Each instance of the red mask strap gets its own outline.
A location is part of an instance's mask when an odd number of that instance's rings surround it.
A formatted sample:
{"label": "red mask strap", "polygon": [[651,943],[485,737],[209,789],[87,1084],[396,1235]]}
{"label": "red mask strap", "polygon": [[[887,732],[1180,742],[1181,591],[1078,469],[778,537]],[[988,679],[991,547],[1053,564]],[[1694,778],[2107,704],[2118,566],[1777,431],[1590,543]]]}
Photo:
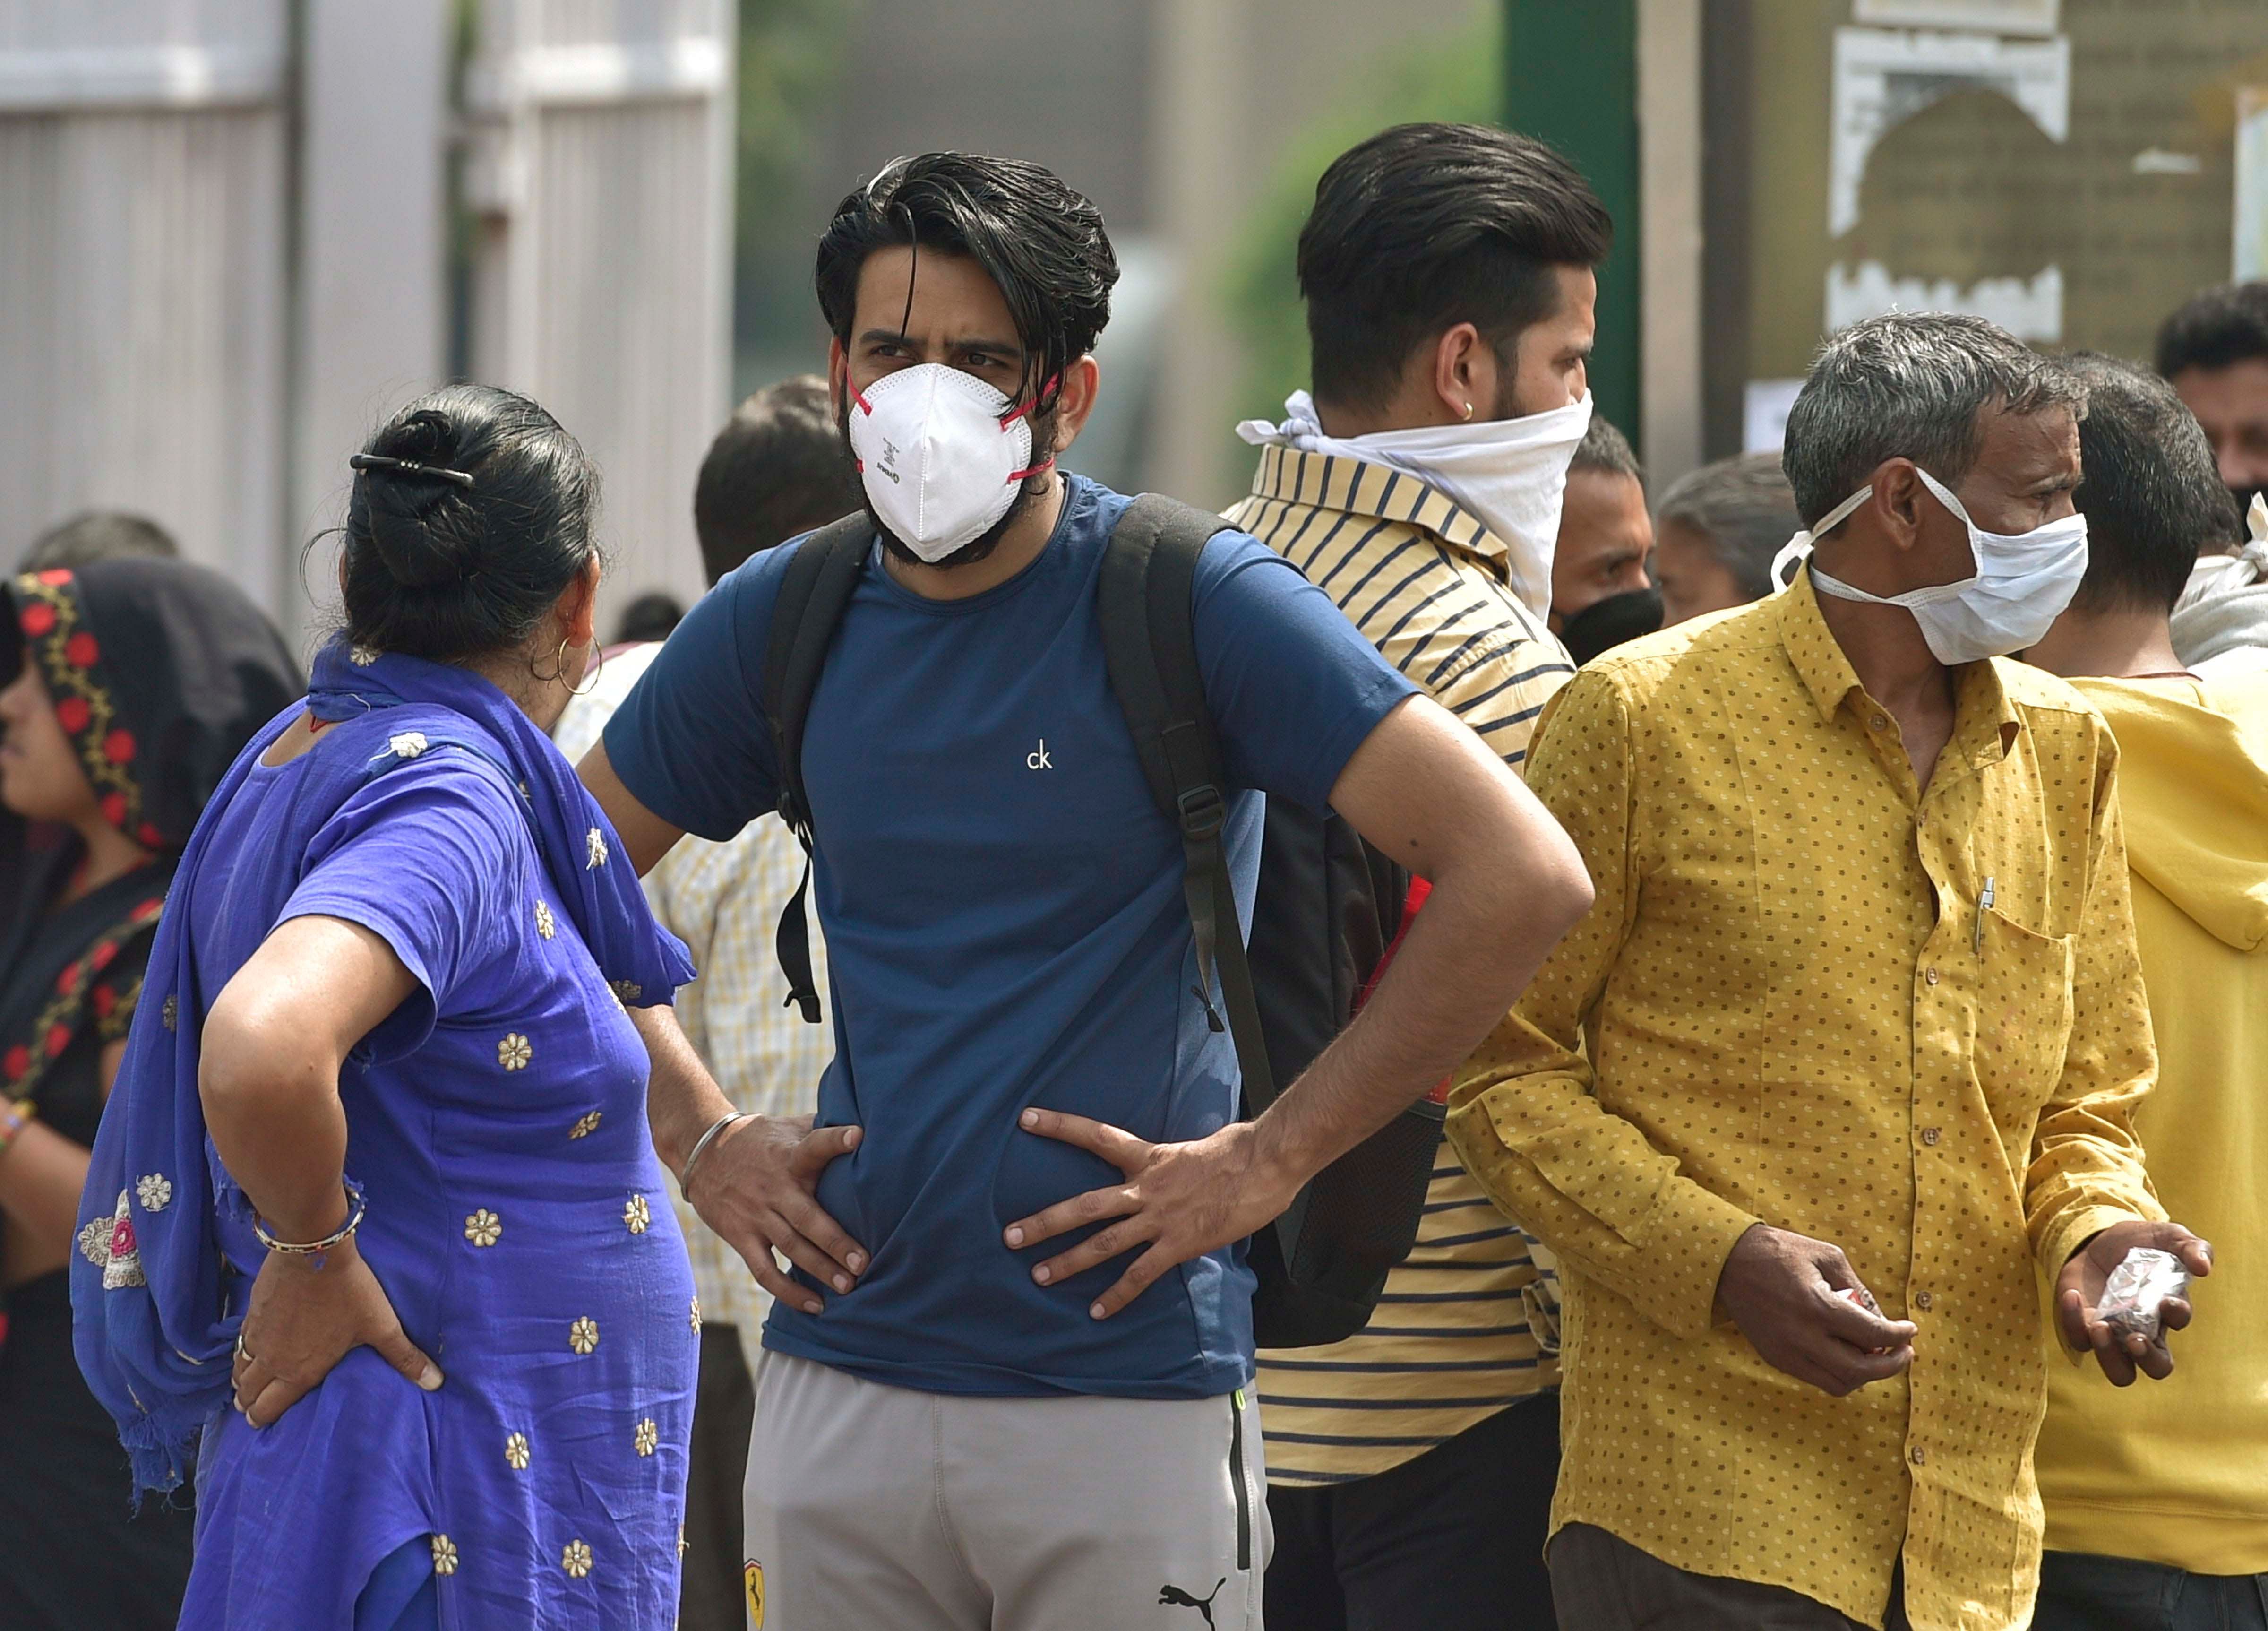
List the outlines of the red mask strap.
{"label": "red mask strap", "polygon": [[1027,469],[1012,473],[1009,478],[1010,482],[1019,482],[1053,468],[1055,461],[1051,456],[1039,463]]}
{"label": "red mask strap", "polygon": [[[1016,421],[1028,417],[1034,410],[1039,398],[1058,385],[1061,377],[1057,375],[1050,376],[1031,401],[1010,411],[1000,422],[1004,431]],[[1044,469],[1041,466],[1035,469]]]}
{"label": "red mask strap", "polygon": [[[850,385],[846,378],[846,387],[850,390],[850,398],[858,409],[869,417],[873,414],[871,404],[857,387]],[[863,476],[865,467],[863,458],[858,458],[853,460],[856,472]]]}

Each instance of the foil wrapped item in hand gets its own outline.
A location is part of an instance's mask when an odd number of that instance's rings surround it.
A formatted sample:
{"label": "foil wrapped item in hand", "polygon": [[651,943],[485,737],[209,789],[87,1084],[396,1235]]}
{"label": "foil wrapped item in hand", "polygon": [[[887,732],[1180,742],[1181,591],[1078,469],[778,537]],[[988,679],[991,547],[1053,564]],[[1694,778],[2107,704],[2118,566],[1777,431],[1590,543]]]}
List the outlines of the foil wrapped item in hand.
{"label": "foil wrapped item in hand", "polygon": [[[1848,1302],[1871,1314],[1881,1317],[1881,1310],[1878,1303],[1870,1292],[1862,1287],[1837,1288],[1830,1295]],[[1878,1354],[1891,1352],[1889,1347],[1876,1347],[1869,1352]]]}
{"label": "foil wrapped item in hand", "polygon": [[2163,1335],[2161,1308],[2167,1299],[2186,1296],[2192,1277],[2177,1256],[2159,1249],[2134,1248],[2108,1275],[2102,1298],[2095,1310],[2096,1317],[2121,1333],[2135,1334],[2154,1343]]}
{"label": "foil wrapped item in hand", "polygon": [[1837,1288],[1831,1295],[1851,1303],[1870,1313],[1879,1315],[1881,1311],[1878,1303],[1870,1292],[1862,1287]]}

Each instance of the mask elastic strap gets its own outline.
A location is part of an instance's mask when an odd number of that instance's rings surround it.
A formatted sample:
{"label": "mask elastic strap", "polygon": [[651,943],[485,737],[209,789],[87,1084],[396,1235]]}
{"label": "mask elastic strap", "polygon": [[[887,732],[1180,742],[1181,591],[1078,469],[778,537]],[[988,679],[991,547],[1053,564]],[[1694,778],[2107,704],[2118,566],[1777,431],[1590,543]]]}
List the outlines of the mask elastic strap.
{"label": "mask elastic strap", "polygon": [[1807,542],[1815,544],[1817,540],[1831,531],[1853,513],[1870,497],[1873,490],[1870,483],[1854,492],[1823,516],[1819,523],[1803,535]]}
{"label": "mask elastic strap", "polygon": [[1956,496],[1929,472],[1917,465],[1916,472],[1925,485],[1948,511],[1962,522],[1966,528],[1976,529],[1976,524]]}
{"label": "mask elastic strap", "polygon": [[1013,408],[999,420],[1003,432],[1019,420],[1027,417],[1035,409],[1038,399],[1059,384],[1060,373],[1049,377],[1030,401],[1020,407]]}
{"label": "mask elastic strap", "polygon": [[[1039,398],[1059,383],[1060,373],[1049,377],[1030,402],[1011,410],[1000,422],[1000,428],[1004,433],[1019,420],[1027,418],[1034,410]],[[1011,483],[1022,481],[1053,468],[1055,458],[1051,455],[1035,465],[1012,473],[1008,479]]]}
{"label": "mask elastic strap", "polygon": [[[871,404],[859,389],[850,384],[846,377],[845,382],[852,401],[858,408],[868,417],[872,417],[873,412]],[[854,457],[855,472],[863,476],[865,468],[863,457]]]}
{"label": "mask elastic strap", "polygon": [[[1768,575],[1777,589],[1783,590],[1792,586],[1796,572],[1810,556],[1818,538],[1833,530],[1872,495],[1872,483],[1861,487],[1825,514],[1815,528],[1797,530],[1774,558]],[[1815,579],[1820,576],[1815,568]]]}

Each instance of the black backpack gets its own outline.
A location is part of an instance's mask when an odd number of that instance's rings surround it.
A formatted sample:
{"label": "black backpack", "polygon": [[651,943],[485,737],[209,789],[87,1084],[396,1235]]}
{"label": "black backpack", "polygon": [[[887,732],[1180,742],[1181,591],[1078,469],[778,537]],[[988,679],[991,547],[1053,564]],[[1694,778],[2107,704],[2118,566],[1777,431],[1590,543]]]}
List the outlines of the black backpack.
{"label": "black backpack", "polygon": [[[1268,800],[1260,875],[1248,951],[1221,837],[1227,805],[1215,731],[1204,696],[1192,625],[1195,571],[1205,542],[1228,525],[1217,516],[1153,494],[1136,498],[1112,534],[1098,587],[1098,613],[1109,675],[1157,804],[1181,832],[1202,1003],[1211,1028],[1233,1037],[1247,1118],[1261,1115],[1346,1025],[1399,929],[1410,875],[1370,848],[1334,813],[1314,816],[1283,799]],[[1423,1099],[1316,1175],[1273,1226],[1250,1237],[1256,1340],[1265,1347],[1311,1347],[1351,1336],[1366,1325],[1390,1270],[1413,1245],[1441,1135],[1443,1106]],[[769,636],[762,694],[779,773],[779,812],[809,853],[813,838],[799,760],[806,720],[825,656],[874,539],[871,521],[859,513],[823,528],[800,545],[784,573]],[[782,914],[776,946],[793,1003],[814,1023],[820,1018],[805,912],[806,877]]]}

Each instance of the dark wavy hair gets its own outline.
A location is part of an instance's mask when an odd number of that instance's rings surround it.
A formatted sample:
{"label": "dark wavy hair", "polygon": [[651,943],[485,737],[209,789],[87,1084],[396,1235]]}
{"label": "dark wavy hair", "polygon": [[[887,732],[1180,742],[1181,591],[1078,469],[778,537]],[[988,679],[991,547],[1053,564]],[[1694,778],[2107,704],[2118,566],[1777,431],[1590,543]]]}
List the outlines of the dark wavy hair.
{"label": "dark wavy hair", "polygon": [[2089,410],[2079,426],[2083,475],[2073,502],[2088,520],[2088,563],[2073,604],[2093,611],[2124,609],[2169,612],[2181,596],[2199,553],[2226,553],[2243,532],[2234,496],[2220,482],[2213,449],[2196,419],[2168,381],[2135,365],[2100,353],[2083,351],[2065,356],[2062,365],[2087,387]]}
{"label": "dark wavy hair", "polygon": [[746,398],[714,439],[701,466],[693,498],[696,528],[709,581],[713,584],[756,553],[858,510],[863,501],[857,469],[830,410],[827,381],[806,374],[777,382]]}
{"label": "dark wavy hair", "polygon": [[2194,296],[2166,319],[2156,337],[2155,359],[2158,373],[2169,379],[2191,367],[2213,372],[2250,359],[2268,358],[2268,280],[2212,287]]}
{"label": "dark wavy hair", "polygon": [[1038,414],[1050,412],[1063,369],[1090,351],[1108,319],[1110,294],[1120,272],[1099,210],[1043,166],[1024,161],[957,152],[933,152],[892,159],[868,183],[843,197],[822,237],[816,257],[815,286],[822,314],[837,341],[850,341],[858,279],[865,261],[876,249],[902,246],[965,255],[981,266],[1002,292],[1025,352],[1023,393],[1046,392],[1034,402]]}
{"label": "dark wavy hair", "polygon": [[494,387],[457,383],[437,390],[402,410],[369,439],[363,454],[419,467],[364,469],[355,476],[344,527],[343,590],[348,636],[357,645],[443,662],[460,662],[506,652],[526,642],[564,590],[600,553],[594,532],[600,481],[598,470],[576,439],[534,401]]}
{"label": "dark wavy hair", "polygon": [[1581,173],[1555,149],[1530,137],[1479,124],[1418,123],[1393,127],[1350,149],[1325,169],[1299,241],[1296,267],[1311,339],[1311,388],[1325,402],[1377,408],[1389,397],[1413,351],[1460,322],[1470,321],[1500,358],[1510,362],[1521,331],[1556,312],[1559,297],[1555,266],[1597,267],[1613,242],[1613,220]]}

